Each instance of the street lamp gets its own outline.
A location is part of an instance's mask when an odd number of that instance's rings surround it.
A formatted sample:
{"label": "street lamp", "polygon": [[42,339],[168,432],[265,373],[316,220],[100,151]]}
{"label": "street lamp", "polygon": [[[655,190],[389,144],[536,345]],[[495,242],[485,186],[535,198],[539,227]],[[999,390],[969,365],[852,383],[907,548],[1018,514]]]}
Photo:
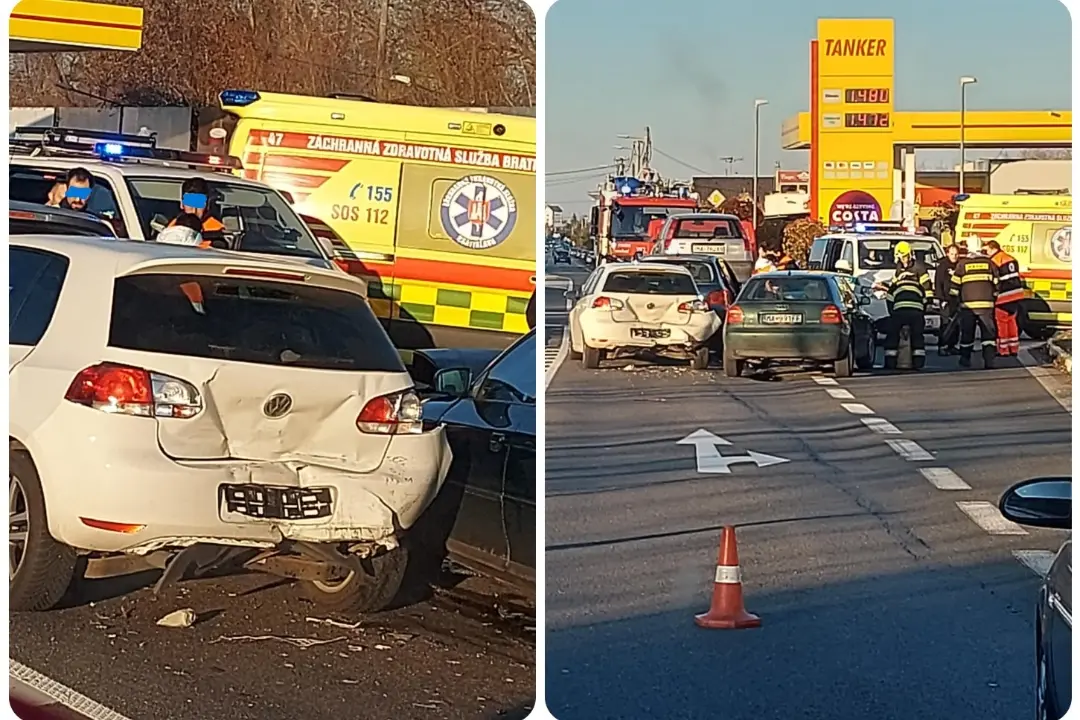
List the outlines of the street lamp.
{"label": "street lamp", "polygon": [[758,186],[760,171],[760,111],[761,107],[768,104],[768,101],[763,99],[756,99],[754,105],[754,155],[753,198],[753,219],[752,226],[755,232],[755,237],[758,224]]}
{"label": "street lamp", "polygon": [[962,194],[966,192],[965,179],[966,153],[965,141],[966,129],[966,88],[969,84],[973,84],[977,83],[977,78],[970,76],[962,76],[960,79],[960,150],[959,191]]}

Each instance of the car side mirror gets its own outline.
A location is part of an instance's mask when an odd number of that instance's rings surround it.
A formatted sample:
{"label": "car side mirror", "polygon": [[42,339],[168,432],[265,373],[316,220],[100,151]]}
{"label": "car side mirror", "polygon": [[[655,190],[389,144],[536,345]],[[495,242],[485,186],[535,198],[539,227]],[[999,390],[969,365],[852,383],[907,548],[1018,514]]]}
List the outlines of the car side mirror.
{"label": "car side mirror", "polygon": [[1031,479],[1013,485],[1000,497],[999,508],[1003,517],[1018,524],[1036,527],[1059,529],[1071,529],[1071,477],[1044,477]]}
{"label": "car side mirror", "polygon": [[472,379],[472,372],[466,368],[446,368],[436,372],[433,378],[432,386],[436,394],[449,396],[455,398],[464,398],[468,393]]}
{"label": "car side mirror", "polygon": [[564,296],[567,300],[576,301],[579,297],[578,292],[575,288],[571,288],[565,291]]}
{"label": "car side mirror", "polygon": [[842,259],[835,262],[835,267],[837,272],[847,274],[853,274],[853,268],[850,262]]}

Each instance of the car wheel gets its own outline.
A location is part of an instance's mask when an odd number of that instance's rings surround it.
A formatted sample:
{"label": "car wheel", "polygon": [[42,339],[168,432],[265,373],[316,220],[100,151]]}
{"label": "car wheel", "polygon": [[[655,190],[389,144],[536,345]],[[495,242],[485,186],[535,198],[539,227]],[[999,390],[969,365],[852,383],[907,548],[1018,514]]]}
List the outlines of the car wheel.
{"label": "car wheel", "polygon": [[332,581],[306,581],[304,586],[307,597],[326,611],[345,614],[377,612],[386,609],[398,594],[408,566],[408,553],[403,545],[364,561],[369,572],[353,570],[343,577]]}
{"label": "car wheel", "polygon": [[867,371],[873,369],[876,358],[876,333],[872,329],[867,332],[867,337],[864,346],[863,352],[856,357],[856,365],[859,370]]}
{"label": "car wheel", "polygon": [[704,346],[697,349],[691,359],[691,368],[698,370],[703,370],[708,367],[710,354],[708,346]]}
{"label": "car wheel", "polygon": [[850,342],[844,356],[833,363],[833,369],[835,377],[845,378],[850,377],[853,372],[853,360],[854,350],[853,343]]}
{"label": "car wheel", "polygon": [[9,452],[9,599],[11,610],[36,611],[46,610],[56,605],[64,595],[74,578],[77,565],[77,554],[74,549],[56,541],[49,533],[45,503],[38,474],[29,456],[22,452]]}
{"label": "car wheel", "polygon": [[601,351],[597,348],[591,347],[583,343],[583,351],[582,355],[584,368],[589,369],[595,369],[599,368],[601,357]]}
{"label": "car wheel", "polygon": [[742,374],[744,361],[736,359],[730,351],[725,347],[723,354],[723,369],[726,377],[737,378]]}

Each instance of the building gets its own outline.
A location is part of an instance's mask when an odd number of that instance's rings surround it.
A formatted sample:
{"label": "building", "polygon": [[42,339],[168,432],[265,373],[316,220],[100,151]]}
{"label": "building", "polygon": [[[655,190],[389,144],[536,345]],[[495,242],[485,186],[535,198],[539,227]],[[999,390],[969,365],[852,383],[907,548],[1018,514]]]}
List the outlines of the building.
{"label": "building", "polygon": [[562,216],[563,210],[560,205],[545,205],[545,226],[549,231],[562,223]]}

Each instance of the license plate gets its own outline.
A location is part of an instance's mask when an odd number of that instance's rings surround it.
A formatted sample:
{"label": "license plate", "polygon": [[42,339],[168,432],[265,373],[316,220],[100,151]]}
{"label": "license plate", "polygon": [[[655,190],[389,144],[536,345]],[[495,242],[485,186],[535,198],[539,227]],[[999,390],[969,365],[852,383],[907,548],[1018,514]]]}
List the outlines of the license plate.
{"label": "license plate", "polygon": [[726,244],[691,244],[691,253],[698,253],[722,255],[726,253]]}
{"label": "license plate", "polygon": [[761,314],[761,322],[765,324],[801,324],[803,321],[803,314]]}
{"label": "license plate", "polygon": [[221,486],[228,511],[256,518],[294,520],[328,517],[332,514],[332,503],[330,488],[302,488],[282,487],[252,484],[226,484]]}
{"label": "license plate", "polygon": [[666,338],[670,337],[670,330],[666,329],[632,328],[631,331],[631,337],[638,338],[647,338],[651,339]]}

